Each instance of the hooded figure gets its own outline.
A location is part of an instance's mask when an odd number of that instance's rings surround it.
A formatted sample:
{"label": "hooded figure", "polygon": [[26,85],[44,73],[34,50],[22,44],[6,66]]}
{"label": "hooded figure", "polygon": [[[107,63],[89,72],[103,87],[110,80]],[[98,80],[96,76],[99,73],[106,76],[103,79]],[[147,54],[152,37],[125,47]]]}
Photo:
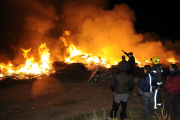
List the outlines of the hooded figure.
{"label": "hooded figure", "polygon": [[111,83],[111,88],[112,88],[114,92],[114,96],[112,108],[110,117],[113,118],[117,117],[116,116],[116,114],[120,104],[121,104],[122,110],[120,114],[121,119],[126,118],[127,118],[126,110],[128,98],[129,96],[129,88],[133,86],[130,86],[130,82],[132,79],[132,74],[131,74],[127,72],[128,68],[127,64],[125,63],[121,63],[119,67],[120,71],[118,71],[115,75],[114,73],[113,79]]}

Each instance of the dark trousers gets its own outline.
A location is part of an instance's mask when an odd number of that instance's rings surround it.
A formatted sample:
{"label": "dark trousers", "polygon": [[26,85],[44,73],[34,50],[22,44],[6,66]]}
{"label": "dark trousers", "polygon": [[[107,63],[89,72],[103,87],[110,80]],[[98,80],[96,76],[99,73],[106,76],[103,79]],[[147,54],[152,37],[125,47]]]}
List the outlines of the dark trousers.
{"label": "dark trousers", "polygon": [[171,112],[171,103],[172,105],[172,113],[174,114],[171,114],[175,117],[179,116],[178,115],[178,100],[179,94],[173,94],[169,92],[167,92],[165,104],[165,111],[166,111],[168,115],[168,117]]}
{"label": "dark trousers", "polygon": [[143,117],[144,119],[148,119],[148,102],[150,107],[151,112],[151,116],[155,116],[154,103],[154,93],[145,93],[143,94],[142,95],[143,109],[142,108],[143,113]]}
{"label": "dark trousers", "polygon": [[110,116],[112,118],[116,118],[116,114],[118,110],[120,103],[121,105],[122,109],[120,115],[121,119],[126,118],[127,118],[126,110],[127,104],[127,102],[122,101],[119,103],[116,103],[113,99],[113,104]]}

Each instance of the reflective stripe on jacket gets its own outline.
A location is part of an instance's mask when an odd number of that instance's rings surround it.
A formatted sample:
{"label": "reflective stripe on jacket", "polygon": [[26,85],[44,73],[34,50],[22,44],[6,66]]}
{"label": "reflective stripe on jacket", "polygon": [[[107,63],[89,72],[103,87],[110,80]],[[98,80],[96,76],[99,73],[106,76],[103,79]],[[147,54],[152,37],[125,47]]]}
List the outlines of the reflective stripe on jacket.
{"label": "reflective stripe on jacket", "polygon": [[152,92],[150,93],[154,92],[157,87],[157,81],[156,77],[152,74],[148,73],[146,73],[143,75],[144,76],[140,78],[139,87],[141,91],[146,92]]}

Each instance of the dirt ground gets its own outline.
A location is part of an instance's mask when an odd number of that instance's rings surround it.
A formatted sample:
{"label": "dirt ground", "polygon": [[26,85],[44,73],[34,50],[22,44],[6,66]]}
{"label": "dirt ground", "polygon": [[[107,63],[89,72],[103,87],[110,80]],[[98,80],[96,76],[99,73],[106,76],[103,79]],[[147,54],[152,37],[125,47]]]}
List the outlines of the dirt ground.
{"label": "dirt ground", "polygon": [[[43,79],[17,80],[7,79],[4,81],[0,81],[0,120],[58,120],[62,119],[75,118],[76,116],[95,111],[102,111],[104,107],[104,109],[111,109],[112,105],[113,97],[113,93],[110,88],[110,85],[112,77],[111,75],[105,79],[100,79],[98,83],[87,84],[88,76],[86,77],[84,81],[62,81],[56,78],[52,77],[44,77]],[[133,89],[129,94],[129,98],[127,108],[142,108],[141,96],[138,95],[138,87],[139,77],[135,77],[134,82],[135,80],[135,85]],[[165,100],[165,92],[162,88],[162,99]],[[165,84],[165,79],[163,79],[163,83]]]}

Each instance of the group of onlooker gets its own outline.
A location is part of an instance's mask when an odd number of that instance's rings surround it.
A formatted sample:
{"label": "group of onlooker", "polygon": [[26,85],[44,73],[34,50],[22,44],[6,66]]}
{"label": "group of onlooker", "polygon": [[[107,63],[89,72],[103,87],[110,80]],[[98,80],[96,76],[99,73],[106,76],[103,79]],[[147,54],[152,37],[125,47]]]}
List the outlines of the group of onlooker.
{"label": "group of onlooker", "polygon": [[[139,93],[142,97],[143,109],[142,108],[143,115],[143,119],[147,119],[149,118],[148,113],[148,104],[151,112],[150,114],[150,118],[155,118],[155,112],[158,108],[158,107],[162,106],[161,94],[162,82],[162,74],[163,70],[158,57],[155,56],[150,59],[152,62],[152,67],[149,65],[145,65],[144,68],[144,73],[142,77],[140,78],[139,83]],[[112,108],[110,115],[111,119],[116,117],[117,110],[121,104],[122,109],[120,115],[120,119],[122,120],[127,117],[126,108],[129,95],[129,90],[130,92],[133,88],[134,84],[134,75],[135,59],[132,52],[128,53],[127,53],[123,50],[122,51],[129,57],[128,61],[125,60],[125,56],[122,56],[122,61],[118,64],[116,73],[113,76],[113,78],[111,84],[111,88],[114,92],[114,96]],[[178,114],[178,100],[180,93],[180,73],[178,70],[178,66],[175,64],[171,64],[169,70],[170,70],[170,74],[167,78],[165,86],[166,93],[166,98],[164,106],[165,106],[165,110],[164,111],[167,116],[167,118],[171,117],[175,120],[177,118]],[[172,107],[172,113],[171,110],[171,105]]]}

